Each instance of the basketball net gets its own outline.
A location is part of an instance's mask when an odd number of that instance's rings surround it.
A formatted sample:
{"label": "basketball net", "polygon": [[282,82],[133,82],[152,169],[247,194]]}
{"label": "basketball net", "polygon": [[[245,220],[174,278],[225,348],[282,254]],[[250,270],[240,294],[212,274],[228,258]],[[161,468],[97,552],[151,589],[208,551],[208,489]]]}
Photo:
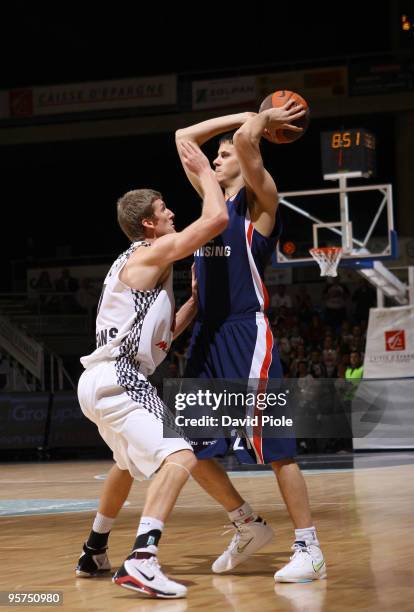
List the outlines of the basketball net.
{"label": "basketball net", "polygon": [[321,272],[321,276],[326,277],[324,276],[336,277],[338,265],[342,254],[342,248],[338,247],[318,247],[309,249],[309,251],[312,256],[319,265]]}

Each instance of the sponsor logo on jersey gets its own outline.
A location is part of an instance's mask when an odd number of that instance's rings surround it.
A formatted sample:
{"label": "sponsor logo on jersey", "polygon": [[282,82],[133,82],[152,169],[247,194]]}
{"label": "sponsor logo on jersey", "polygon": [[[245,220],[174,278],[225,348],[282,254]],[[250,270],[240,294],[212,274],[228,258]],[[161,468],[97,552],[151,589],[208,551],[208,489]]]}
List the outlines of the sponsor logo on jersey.
{"label": "sponsor logo on jersey", "polygon": [[231,253],[231,247],[228,245],[218,245],[213,242],[211,242],[206,245],[201,247],[195,252],[195,256],[214,257],[230,257]]}
{"label": "sponsor logo on jersey", "polygon": [[168,345],[165,341],[161,341],[157,343],[156,344],[157,348],[158,347],[166,353],[168,352]]}

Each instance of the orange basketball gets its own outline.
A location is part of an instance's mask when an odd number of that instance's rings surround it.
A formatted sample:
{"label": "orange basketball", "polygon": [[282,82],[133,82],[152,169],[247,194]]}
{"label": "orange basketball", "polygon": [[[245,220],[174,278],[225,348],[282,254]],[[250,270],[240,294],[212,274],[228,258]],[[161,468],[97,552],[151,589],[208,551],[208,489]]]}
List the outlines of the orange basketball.
{"label": "orange basketball", "polygon": [[296,93],[288,90],[278,90],[265,98],[259,108],[259,113],[270,108],[283,106],[289,99],[293,98],[297,104],[301,104],[307,109],[305,115],[291,123],[294,125],[303,128],[303,132],[298,133],[296,132],[284,129],[266,129],[263,135],[267,140],[274,143],[281,144],[293,142],[300,138],[304,134],[308,127],[309,123],[309,107],[305,99]]}

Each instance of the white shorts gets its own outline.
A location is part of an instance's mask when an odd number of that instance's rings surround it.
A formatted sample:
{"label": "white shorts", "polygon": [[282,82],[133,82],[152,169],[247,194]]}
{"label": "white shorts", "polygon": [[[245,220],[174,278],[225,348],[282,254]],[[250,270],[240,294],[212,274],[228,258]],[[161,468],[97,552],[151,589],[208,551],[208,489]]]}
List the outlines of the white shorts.
{"label": "white shorts", "polygon": [[[191,446],[187,441],[180,437],[165,438],[163,420],[131,398],[122,386],[118,386],[114,362],[107,361],[96,365],[84,371],[79,380],[78,389],[78,397],[81,408],[86,417],[96,424],[103,439],[113,452],[114,460],[120,469],[129,471],[132,477],[141,480],[152,475],[169,455],[181,450],[192,450]],[[150,404],[156,400],[157,404],[155,413],[159,415],[163,407],[161,400],[151,392]]]}

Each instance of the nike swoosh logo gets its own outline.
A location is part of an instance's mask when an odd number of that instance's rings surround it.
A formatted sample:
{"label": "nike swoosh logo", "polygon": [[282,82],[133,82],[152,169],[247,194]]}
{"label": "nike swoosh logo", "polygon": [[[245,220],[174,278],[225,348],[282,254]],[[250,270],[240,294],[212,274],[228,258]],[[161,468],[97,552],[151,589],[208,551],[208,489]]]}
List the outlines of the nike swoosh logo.
{"label": "nike swoosh logo", "polygon": [[149,581],[150,581],[154,580],[155,576],[154,575],[151,577],[148,576],[140,570],[138,568],[139,573],[146,579]]}
{"label": "nike swoosh logo", "polygon": [[313,568],[315,572],[317,572],[321,569],[325,562],[323,560],[316,564],[312,561]]}
{"label": "nike swoosh logo", "polygon": [[237,552],[240,553],[242,553],[254,538],[252,537],[249,541],[242,546],[238,546],[237,548]]}

